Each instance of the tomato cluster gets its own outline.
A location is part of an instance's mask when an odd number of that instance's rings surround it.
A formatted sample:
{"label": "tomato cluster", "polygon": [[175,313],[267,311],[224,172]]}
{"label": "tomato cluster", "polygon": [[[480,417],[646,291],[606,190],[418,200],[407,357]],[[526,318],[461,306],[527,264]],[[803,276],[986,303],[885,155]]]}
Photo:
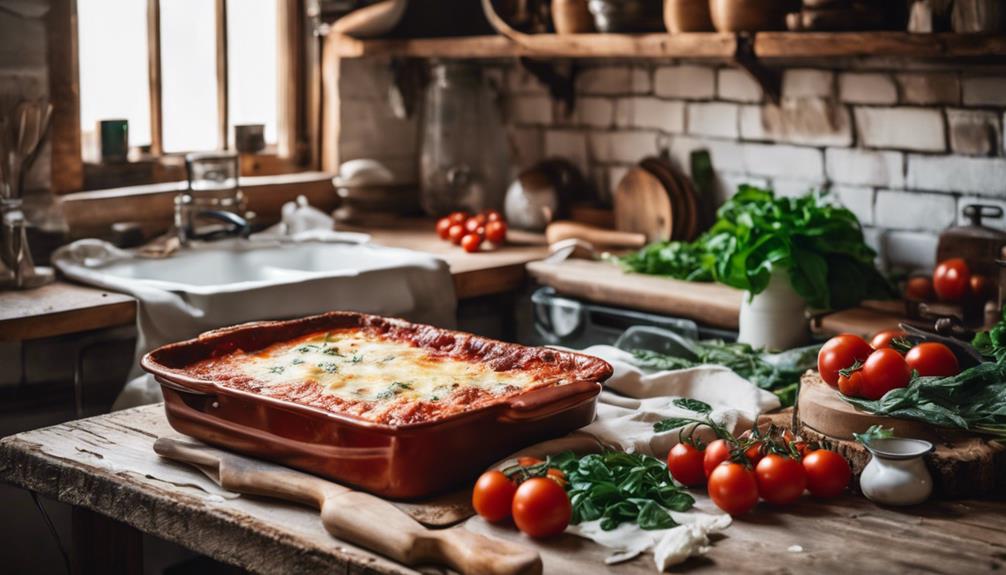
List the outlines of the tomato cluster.
{"label": "tomato cluster", "polygon": [[960,370],[957,358],[945,344],[934,342],[925,342],[914,345],[907,339],[907,334],[898,330],[888,330],[876,334],[869,343],[856,335],[842,334],[831,339],[821,348],[818,357],[818,369],[823,380],[846,396],[877,400],[893,389],[906,387],[915,373],[921,376],[955,376]]}
{"label": "tomato cluster", "polygon": [[789,504],[797,500],[808,490],[816,497],[835,497],[843,492],[851,477],[851,469],[847,461],[836,452],[823,449],[815,449],[812,445],[793,436],[791,432],[772,427],[767,434],[760,436],[749,432],[736,438],[729,434],[710,443],[705,448],[691,437],[685,437],[669,451],[667,462],[668,468],[675,480],[687,486],[696,486],[706,481],[709,496],[720,509],[732,515],[739,515],[750,511],[760,499],[775,505]]}
{"label": "tomato cluster", "polygon": [[437,221],[436,230],[440,238],[451,242],[462,247],[465,251],[471,253],[479,251],[486,240],[495,245],[501,245],[506,241],[507,225],[501,214],[493,209],[473,215],[462,211],[454,212]]}
{"label": "tomato cluster", "polygon": [[[554,468],[535,469],[544,465],[541,459],[523,457],[518,460],[518,466],[509,474],[495,469],[480,475],[473,490],[472,505],[476,512],[487,521],[497,523],[512,518],[519,530],[532,537],[543,538],[557,535],[565,530],[572,515],[572,507],[565,490],[566,479],[562,471]],[[543,472],[543,476],[536,475],[537,470]]]}
{"label": "tomato cluster", "polygon": [[993,281],[989,277],[972,272],[964,258],[952,258],[939,262],[931,277],[917,276],[909,278],[905,287],[905,297],[910,300],[923,301],[931,301],[937,298],[942,301],[954,303],[958,303],[969,300],[973,301],[984,302],[995,297]]}

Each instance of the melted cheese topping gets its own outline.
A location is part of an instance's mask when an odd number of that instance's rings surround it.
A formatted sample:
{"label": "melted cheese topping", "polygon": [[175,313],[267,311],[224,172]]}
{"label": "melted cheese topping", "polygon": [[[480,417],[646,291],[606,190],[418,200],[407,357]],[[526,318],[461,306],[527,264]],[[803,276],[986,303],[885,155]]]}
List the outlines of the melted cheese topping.
{"label": "melted cheese topping", "polygon": [[197,376],[215,381],[225,386],[386,423],[411,423],[461,411],[541,385],[566,383],[562,377],[549,377],[542,372],[520,370],[496,371],[485,363],[455,359],[406,342],[387,339],[373,332],[357,330],[342,330],[310,335],[294,341],[281,343],[250,353],[240,350],[221,357],[205,360],[188,368]]}

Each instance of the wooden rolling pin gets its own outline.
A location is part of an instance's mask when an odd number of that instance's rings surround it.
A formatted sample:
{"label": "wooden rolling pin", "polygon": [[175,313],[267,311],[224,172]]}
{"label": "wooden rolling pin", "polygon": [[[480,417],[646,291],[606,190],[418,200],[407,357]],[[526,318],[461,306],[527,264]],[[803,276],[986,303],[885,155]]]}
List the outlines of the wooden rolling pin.
{"label": "wooden rolling pin", "polygon": [[428,564],[446,565],[462,573],[508,575],[542,573],[542,564],[538,552],[519,545],[467,531],[461,525],[441,530],[428,529],[391,504],[373,495],[353,490],[311,475],[276,465],[224,452],[198,444],[167,438],[158,438],[154,444],[154,451],[163,457],[195,466],[223,488],[235,492],[283,499],[319,508],[324,528],[335,537],[358,545],[409,566]]}
{"label": "wooden rolling pin", "polygon": [[545,231],[546,239],[549,244],[572,238],[584,240],[598,248],[640,248],[646,244],[646,238],[644,234],[622,231],[608,230],[574,222],[564,221],[557,221],[549,224]]}

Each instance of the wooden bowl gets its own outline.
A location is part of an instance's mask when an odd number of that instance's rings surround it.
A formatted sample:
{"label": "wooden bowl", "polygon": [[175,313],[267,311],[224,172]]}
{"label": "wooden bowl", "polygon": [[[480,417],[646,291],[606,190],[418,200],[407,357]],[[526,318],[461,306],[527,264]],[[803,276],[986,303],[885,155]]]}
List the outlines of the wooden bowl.
{"label": "wooden bowl", "polygon": [[711,20],[717,31],[722,32],[751,32],[773,30],[786,30],[786,14],[794,5],[788,0],[709,0]]}
{"label": "wooden bowl", "polygon": [[663,17],[667,31],[671,33],[694,32],[706,32],[714,30],[710,12],[710,0],[665,0]]}
{"label": "wooden bowl", "polygon": [[587,0],[553,0],[551,4],[552,19],[557,34],[568,34],[589,33],[595,31],[593,16],[588,9]]}

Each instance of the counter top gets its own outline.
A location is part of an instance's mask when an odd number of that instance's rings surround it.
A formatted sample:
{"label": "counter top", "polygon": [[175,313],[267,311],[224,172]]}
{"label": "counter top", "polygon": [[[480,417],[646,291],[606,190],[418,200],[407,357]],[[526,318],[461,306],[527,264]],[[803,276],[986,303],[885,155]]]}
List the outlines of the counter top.
{"label": "counter top", "polygon": [[[0,291],[0,341],[13,341],[55,336],[134,324],[136,315],[136,302],[131,296],[57,280],[54,284],[28,291]],[[510,243],[497,249],[470,254],[436,236],[432,220],[409,219],[382,228],[340,227],[370,233],[375,243],[431,253],[445,260],[450,267],[458,299],[464,299],[499,294],[518,289],[526,280],[525,263],[546,257],[548,249],[543,235],[517,231],[509,233]]]}

